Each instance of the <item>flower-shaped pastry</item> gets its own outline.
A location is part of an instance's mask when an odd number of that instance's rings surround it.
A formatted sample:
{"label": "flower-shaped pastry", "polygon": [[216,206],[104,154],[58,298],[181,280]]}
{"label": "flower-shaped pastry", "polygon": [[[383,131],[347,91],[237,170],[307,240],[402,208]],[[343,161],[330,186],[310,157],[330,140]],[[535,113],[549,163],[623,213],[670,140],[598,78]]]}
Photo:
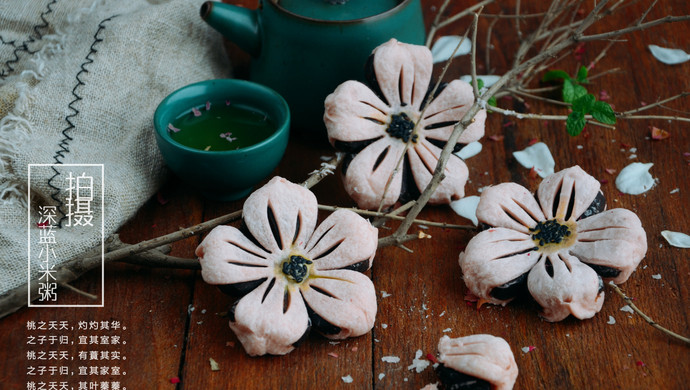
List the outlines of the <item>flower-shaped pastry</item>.
{"label": "flower-shaped pastry", "polygon": [[459,258],[464,280],[471,292],[487,302],[504,305],[526,289],[543,309],[542,316],[549,321],[559,321],[571,314],[579,319],[592,318],[601,308],[604,298],[602,277],[617,283],[625,282],[645,255],[647,248],[646,234],[637,215],[626,209],[606,210],[606,201],[600,189],[600,183],[577,166],[550,175],[542,181],[535,196],[522,186],[514,183],[505,183],[488,188],[482,193],[476,213],[479,222],[490,227],[472,238]]}
{"label": "flower-shaped pastry", "polygon": [[[346,81],[326,98],[324,119],[331,144],[337,149],[349,153],[343,165],[345,189],[361,208],[376,209],[382,203],[386,208],[399,200],[415,199],[430,181],[444,145],[448,140],[454,127],[475,102],[472,87],[464,81],[454,80],[442,89],[422,113],[430,87],[433,66],[431,52],[424,46],[410,45],[392,39],[374,50],[370,62],[368,78],[372,89],[357,81]],[[449,203],[464,196],[464,186],[468,177],[468,169],[462,159],[452,154],[446,166],[445,177],[428,202],[432,204]],[[455,151],[467,144],[478,140],[483,136],[486,111],[480,110],[459,138]]]}
{"label": "flower-shaped pastry", "polygon": [[512,389],[518,375],[518,370],[513,354],[509,345],[504,339],[486,334],[478,334],[452,339],[447,336],[441,338],[438,345],[438,360],[440,364],[436,369],[440,379],[447,389],[455,388],[460,389],[468,388],[479,389],[508,390]]}
{"label": "flower-shaped pastry", "polygon": [[366,334],[373,326],[377,308],[374,286],[370,279],[359,271],[370,269],[377,246],[378,231],[367,221],[355,213],[345,210],[335,211],[316,228],[318,205],[313,192],[277,176],[267,184],[250,195],[243,207],[243,230],[228,226],[215,227],[195,250],[202,267],[202,276],[206,283],[223,286],[224,290],[243,296],[230,311],[230,328],[234,331],[247,353],[254,356],[268,354],[288,354],[313,326],[328,338],[339,339]]}

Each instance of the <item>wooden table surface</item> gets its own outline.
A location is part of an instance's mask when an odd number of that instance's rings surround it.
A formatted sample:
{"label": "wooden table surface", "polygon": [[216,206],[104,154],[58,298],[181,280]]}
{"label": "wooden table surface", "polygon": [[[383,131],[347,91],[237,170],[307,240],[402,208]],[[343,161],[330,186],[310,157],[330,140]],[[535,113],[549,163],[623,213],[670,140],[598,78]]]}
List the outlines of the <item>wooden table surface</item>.
{"label": "wooden table surface", "polygon": [[[90,377],[89,381],[118,381],[128,389],[202,389],[355,388],[418,389],[437,380],[431,367],[420,373],[408,369],[418,351],[434,354],[439,337],[487,333],[502,337],[509,342],[520,370],[515,389],[686,389],[690,387],[690,347],[649,326],[640,316],[620,310],[626,303],[607,287],[604,308],[592,319],[581,321],[571,317],[556,324],[541,320],[533,303],[517,303],[502,307],[486,305],[479,309],[464,299],[466,291],[456,258],[475,232],[430,227],[431,239],[408,243],[414,253],[391,247],[378,249],[370,275],[376,287],[379,308],[374,329],[368,335],[335,343],[313,333],[298,349],[283,357],[247,357],[223,316],[232,302],[230,298],[203,282],[198,271],[149,268],[120,263],[106,265],[105,308],[24,309],[0,321],[0,389],[24,389],[28,380],[27,337],[36,333],[26,328],[27,321],[69,321],[75,330],[61,332],[73,339],[86,332],[76,330],[78,321],[119,321],[126,329],[117,332],[127,344],[90,346],[87,350],[120,350],[123,359],[118,363],[127,375]],[[621,288],[654,320],[679,334],[690,335],[690,258],[688,249],[670,247],[660,234],[663,229],[690,233],[689,186],[690,134],[687,123],[656,120],[619,120],[615,130],[588,125],[585,134],[570,138],[562,122],[508,118],[491,113],[487,121],[483,152],[467,161],[471,175],[465,194],[475,196],[482,187],[512,180],[534,191],[540,183],[511,156],[535,139],[545,142],[552,151],[558,170],[577,164],[604,183],[602,187],[611,208],[621,207],[636,211],[646,231],[649,249],[637,270]],[[594,94],[606,89],[617,112],[630,109],[690,90],[690,62],[669,67],[653,59],[647,44],[690,49],[689,24],[663,25],[625,37],[626,41],[616,42],[592,72],[621,68],[619,72],[596,79],[589,87]],[[160,192],[167,203],[153,197],[120,232],[123,241],[133,243],[162,235],[240,209],[243,201],[224,203],[207,201],[172,177]],[[321,164],[321,156],[334,154],[329,145],[311,144],[294,137],[276,174],[298,183]],[[659,183],[647,193],[635,196],[619,193],[607,168],[619,171],[633,161],[655,163],[651,171]],[[502,20],[493,27],[491,65],[499,75],[510,67],[517,43],[513,20]],[[323,180],[312,189],[321,204],[355,206],[344,191],[339,174]],[[514,99],[499,99],[500,107],[533,113],[568,114],[564,108],[531,99],[527,108]],[[595,32],[624,26],[639,17],[649,1],[641,1],[594,28]],[[650,20],[665,16],[690,14],[690,4],[683,0],[661,0],[646,18]],[[595,42],[586,45],[579,61],[571,54],[556,66],[571,72],[594,59],[607,43]],[[456,224],[469,223],[446,206],[427,207],[419,218]],[[193,237],[173,244],[172,255],[192,258],[201,237]],[[236,77],[246,77],[247,58],[230,45]],[[91,272],[73,284],[89,292],[98,288],[100,272]],[[461,57],[452,65],[446,80],[470,73],[468,57]],[[514,14],[514,1],[498,1],[483,12]],[[466,18],[441,31],[440,35],[463,34],[472,18]],[[422,1],[427,25],[431,21],[441,0]],[[650,125],[669,131],[672,137],[659,141],[650,139]],[[485,38],[478,39],[479,74],[484,74]],[[544,11],[546,5],[523,1],[523,13]],[[668,104],[687,117],[687,98]],[[451,2],[451,12],[457,12],[474,2],[461,0]],[[77,357],[61,364],[76,370],[82,363]],[[85,350],[76,344],[63,347],[72,354]],[[480,37],[485,33],[490,21],[480,19]],[[384,363],[383,356],[398,356],[400,363]],[[210,358],[219,363],[220,371],[211,371]],[[504,135],[501,141],[489,140],[490,135]],[[347,385],[341,378],[351,376],[353,382]],[[380,230],[381,237],[394,230]],[[255,1],[243,1],[251,8]]]}

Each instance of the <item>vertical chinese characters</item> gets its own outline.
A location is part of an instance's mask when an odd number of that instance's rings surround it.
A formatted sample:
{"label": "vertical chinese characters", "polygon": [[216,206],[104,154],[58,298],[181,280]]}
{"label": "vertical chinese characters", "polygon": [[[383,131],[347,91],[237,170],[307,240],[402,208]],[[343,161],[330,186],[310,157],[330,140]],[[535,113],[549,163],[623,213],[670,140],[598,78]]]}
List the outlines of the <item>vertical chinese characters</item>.
{"label": "vertical chinese characters", "polygon": [[66,214],[67,222],[65,226],[69,227],[74,226],[92,226],[93,212],[91,207],[93,199],[93,176],[87,176],[85,172],[75,178],[70,171],[67,179],[67,193],[66,202],[67,212]]}
{"label": "vertical chinese characters", "polygon": [[57,283],[54,274],[56,272],[54,263],[56,258],[54,247],[56,245],[55,230],[57,226],[56,213],[56,206],[39,206],[39,219],[38,223],[39,231],[39,240],[40,250],[38,256],[40,262],[39,279],[39,300],[43,302],[57,300]]}

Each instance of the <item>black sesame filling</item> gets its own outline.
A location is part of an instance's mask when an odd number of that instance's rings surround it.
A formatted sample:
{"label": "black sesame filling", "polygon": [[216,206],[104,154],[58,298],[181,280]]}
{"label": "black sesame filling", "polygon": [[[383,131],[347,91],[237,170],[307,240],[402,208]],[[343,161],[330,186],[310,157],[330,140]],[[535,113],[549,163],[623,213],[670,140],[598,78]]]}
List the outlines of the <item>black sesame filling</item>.
{"label": "black sesame filling", "polygon": [[541,246],[549,244],[556,244],[561,243],[564,238],[570,236],[571,233],[567,225],[563,225],[555,220],[547,220],[549,221],[538,222],[535,227],[529,229],[532,233],[531,238]]}
{"label": "black sesame filling", "polygon": [[401,113],[392,115],[390,123],[386,131],[392,137],[401,139],[404,142],[408,142],[411,138],[411,141],[417,143],[418,134],[412,134],[415,127],[414,122],[403,112]]}
{"label": "black sesame filling", "polygon": [[491,390],[491,385],[489,382],[455,370],[444,365],[440,364],[435,370],[445,390]]}
{"label": "black sesame filling", "polygon": [[312,264],[312,261],[297,255],[293,255],[287,260],[282,263],[282,272],[289,278],[293,279],[296,283],[300,283],[306,279],[309,275],[308,265]]}

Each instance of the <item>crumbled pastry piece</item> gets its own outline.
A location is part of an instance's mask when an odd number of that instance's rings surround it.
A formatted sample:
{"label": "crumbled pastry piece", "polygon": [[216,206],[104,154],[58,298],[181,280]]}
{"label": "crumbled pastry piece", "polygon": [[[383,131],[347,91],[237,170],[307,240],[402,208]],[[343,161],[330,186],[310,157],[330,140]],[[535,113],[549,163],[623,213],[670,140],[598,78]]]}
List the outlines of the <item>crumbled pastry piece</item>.
{"label": "crumbled pastry piece", "polygon": [[[392,39],[374,50],[370,59],[368,76],[370,88],[358,81],[346,81],[326,98],[324,119],[328,132],[329,141],[335,148],[349,154],[343,165],[345,189],[361,208],[374,209],[391,206],[397,202],[413,199],[429,184],[443,147],[447,142],[455,125],[474,104],[473,88],[467,82],[455,80],[439,89],[434,96],[429,96],[434,85],[431,81],[433,66],[431,52],[424,46],[405,44]],[[452,154],[445,169],[446,176],[429,200],[429,204],[447,204],[464,196],[464,187],[468,177],[468,169],[463,160]],[[484,136],[485,110],[480,110],[458,140],[454,152]],[[431,102],[424,111],[425,104],[430,98]]]}
{"label": "crumbled pastry piece", "polygon": [[438,360],[440,364],[436,369],[444,389],[475,389],[508,390],[512,389],[518,375],[518,370],[513,354],[509,345],[504,339],[486,334],[478,334],[452,339],[446,335],[441,338],[438,345]]}
{"label": "crumbled pastry piece", "polygon": [[543,308],[542,316],[548,321],[560,321],[572,314],[579,319],[590,318],[600,311],[604,300],[604,280],[622,283],[626,281],[648,251],[646,234],[637,215],[626,209],[606,210],[606,200],[600,189],[600,183],[577,166],[549,175],[540,185],[535,198],[523,187],[514,183],[499,184],[483,191],[477,209],[477,217],[481,226],[487,228],[471,239],[466,248],[458,257],[465,283],[472,293],[486,302],[504,305],[517,296],[528,292]]}
{"label": "crumbled pastry piece", "polygon": [[220,226],[213,229],[196,249],[202,268],[202,277],[209,284],[219,285],[222,290],[241,297],[229,312],[230,328],[234,331],[247,353],[254,356],[268,354],[280,355],[288,353],[304,338],[312,327],[328,338],[339,339],[363,335],[372,329],[377,309],[375,290],[372,281],[360,272],[371,268],[378,242],[378,231],[367,220],[348,210],[336,210],[316,228],[318,205],[314,195],[309,190],[276,176],[267,184],[250,195],[243,207],[243,227]]}

